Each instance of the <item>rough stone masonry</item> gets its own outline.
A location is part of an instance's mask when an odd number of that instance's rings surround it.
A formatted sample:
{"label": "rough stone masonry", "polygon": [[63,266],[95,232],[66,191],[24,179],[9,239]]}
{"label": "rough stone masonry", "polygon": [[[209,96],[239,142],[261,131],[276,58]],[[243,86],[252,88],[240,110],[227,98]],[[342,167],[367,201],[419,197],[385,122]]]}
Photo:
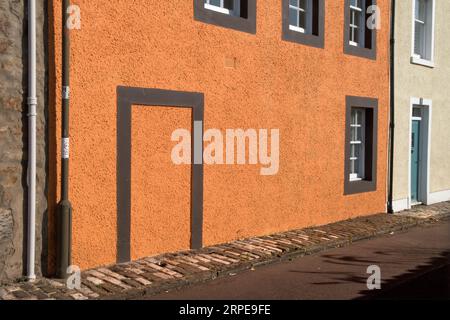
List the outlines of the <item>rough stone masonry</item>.
{"label": "rough stone masonry", "polygon": [[[0,0],[0,283],[7,280],[17,279],[23,275],[24,268],[26,261],[26,242],[27,202],[27,93],[27,0]],[[37,152],[37,227],[36,231],[37,239],[36,258],[37,272],[41,272],[42,232],[42,227],[47,207],[45,192],[46,184],[46,122],[46,64],[45,59],[46,41],[44,35],[48,34],[45,27],[47,1],[41,0],[37,2],[37,63],[38,85]]]}

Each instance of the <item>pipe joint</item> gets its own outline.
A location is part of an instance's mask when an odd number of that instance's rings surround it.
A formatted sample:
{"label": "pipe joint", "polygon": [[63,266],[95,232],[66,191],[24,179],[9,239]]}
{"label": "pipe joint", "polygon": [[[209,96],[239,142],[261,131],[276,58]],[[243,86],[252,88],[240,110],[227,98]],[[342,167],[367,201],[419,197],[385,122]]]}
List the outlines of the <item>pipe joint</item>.
{"label": "pipe joint", "polygon": [[38,101],[39,100],[35,97],[28,97],[27,100],[27,104],[30,106],[36,106]]}
{"label": "pipe joint", "polygon": [[27,102],[27,103],[29,107],[28,117],[36,117],[37,115],[36,107],[37,105],[38,99],[35,97],[28,97]]}

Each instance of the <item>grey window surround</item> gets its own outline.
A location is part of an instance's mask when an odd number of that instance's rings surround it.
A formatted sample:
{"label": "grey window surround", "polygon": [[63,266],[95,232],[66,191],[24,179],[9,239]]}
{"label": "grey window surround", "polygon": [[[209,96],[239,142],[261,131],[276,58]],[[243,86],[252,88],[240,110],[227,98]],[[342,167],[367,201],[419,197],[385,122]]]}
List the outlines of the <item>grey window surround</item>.
{"label": "grey window surround", "polygon": [[312,34],[306,34],[294,31],[289,29],[289,0],[282,0],[282,38],[283,40],[300,44],[314,47],[319,48],[324,48],[325,22],[325,0],[315,0],[318,4],[317,27],[316,25],[318,35]]}
{"label": "grey window surround", "polygon": [[[349,44],[350,12],[350,0],[345,0],[344,7],[345,12],[344,15],[344,53],[350,55],[356,56],[373,60],[376,60],[377,56],[377,31],[376,29],[368,31],[366,27],[366,38],[368,33],[370,33],[371,38],[371,48],[356,47]],[[374,0],[371,0],[371,5],[376,5],[378,1]],[[365,19],[365,27],[366,25],[367,19]],[[365,10],[366,12],[367,6]]]}
{"label": "grey window surround", "polygon": [[[377,163],[378,141],[378,99],[364,97],[346,96],[346,108],[345,151],[344,186],[344,195],[349,195],[377,191]],[[369,176],[364,180],[360,181],[350,181],[350,151],[351,131],[351,109],[355,107],[368,109],[369,112],[366,112],[366,149],[365,166],[367,171],[365,175]],[[371,119],[367,120],[367,114],[371,115]]]}
{"label": "grey window surround", "polygon": [[194,0],[194,19],[198,21],[215,25],[222,27],[231,29],[252,34],[256,34],[256,0],[244,0],[248,2],[247,18],[233,16],[217,12],[210,10],[204,8],[204,0]]}

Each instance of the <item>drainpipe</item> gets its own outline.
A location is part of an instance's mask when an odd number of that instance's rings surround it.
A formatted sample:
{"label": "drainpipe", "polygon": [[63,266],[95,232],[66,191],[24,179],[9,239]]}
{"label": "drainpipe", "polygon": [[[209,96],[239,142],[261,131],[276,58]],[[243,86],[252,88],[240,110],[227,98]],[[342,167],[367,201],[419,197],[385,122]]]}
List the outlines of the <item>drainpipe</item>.
{"label": "drainpipe", "polygon": [[67,25],[67,21],[70,16],[69,10],[70,0],[63,0],[62,9],[62,116],[61,167],[61,199],[58,205],[57,216],[57,263],[56,268],[58,278],[65,279],[68,277],[67,270],[71,263],[71,251],[72,207],[69,198],[69,110],[70,88],[69,75],[70,77],[70,31]]}
{"label": "drainpipe", "polygon": [[394,213],[393,204],[393,182],[394,176],[393,172],[394,162],[394,147],[395,139],[394,141],[395,131],[395,66],[395,26],[396,8],[396,4],[395,0],[392,0],[391,5],[391,25],[390,48],[390,113],[389,136],[389,163],[388,192],[388,213]]}
{"label": "drainpipe", "polygon": [[36,83],[36,4],[35,0],[28,0],[28,66],[29,70],[28,75],[28,97],[27,101],[28,107],[28,128],[29,132],[28,151],[28,230],[27,249],[28,253],[27,266],[27,280],[32,281],[36,280],[35,269],[35,231],[36,209],[36,118],[37,114],[36,110],[37,106]]}

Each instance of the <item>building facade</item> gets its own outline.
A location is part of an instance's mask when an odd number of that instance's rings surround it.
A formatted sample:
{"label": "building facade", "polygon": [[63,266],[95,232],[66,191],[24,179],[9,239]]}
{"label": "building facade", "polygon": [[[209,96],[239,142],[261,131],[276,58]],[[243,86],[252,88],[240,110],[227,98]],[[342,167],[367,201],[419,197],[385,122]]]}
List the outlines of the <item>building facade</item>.
{"label": "building facade", "polygon": [[395,120],[393,207],[394,211],[402,211],[416,204],[430,204],[450,200],[450,117],[450,96],[448,90],[450,71],[450,45],[447,40],[450,34],[450,5],[449,1],[427,0],[409,0],[396,2],[395,29],[394,96]]}
{"label": "building facade", "polygon": [[[84,269],[160,253],[187,249],[227,242],[235,239],[322,224],[386,211],[387,134],[389,102],[389,20],[390,2],[386,0],[358,2],[355,7],[353,1],[212,1],[94,1],[79,0],[76,4],[81,15],[81,27],[71,31],[70,197],[73,207],[73,232],[72,253],[73,263]],[[52,10],[52,20],[49,24],[56,37],[49,45],[55,59],[50,77],[57,84],[50,93],[50,109],[57,121],[50,125],[50,137],[56,142],[49,163],[50,185],[57,187],[48,196],[53,209],[58,200],[60,147],[61,3],[56,1]],[[205,134],[204,151],[210,150],[212,142],[216,144],[213,162],[177,165],[171,157],[175,144],[172,134],[179,129],[193,130],[193,138]],[[246,157],[241,161],[228,158],[229,139],[222,144],[218,140],[229,138],[228,129],[243,129],[247,138]],[[268,136],[266,147],[276,156],[275,145],[279,142],[278,166],[268,174],[261,174],[261,169],[273,168],[260,154],[265,129]],[[379,29],[366,27],[374,4],[379,6],[381,18]],[[258,156],[249,148],[258,140]],[[197,153],[199,144],[193,141],[193,147]]]}
{"label": "building facade", "polygon": [[[38,273],[50,276],[55,274],[57,239],[57,205],[61,198],[61,159],[70,159],[69,198],[72,204],[72,225],[71,262],[83,269],[136,259],[141,257],[228,242],[237,239],[323,224],[386,211],[388,149],[390,0],[301,1],[211,0],[162,1],[154,0],[128,1],[124,0],[72,1],[70,24],[70,90],[62,89],[62,1],[38,1],[38,182],[36,233],[36,265]],[[1,1],[0,50],[1,54],[0,119],[0,281],[22,276],[26,260],[27,196],[26,65],[27,41],[26,1]],[[70,140],[61,140],[62,91],[70,98]],[[435,190],[448,190],[437,182]]]}

